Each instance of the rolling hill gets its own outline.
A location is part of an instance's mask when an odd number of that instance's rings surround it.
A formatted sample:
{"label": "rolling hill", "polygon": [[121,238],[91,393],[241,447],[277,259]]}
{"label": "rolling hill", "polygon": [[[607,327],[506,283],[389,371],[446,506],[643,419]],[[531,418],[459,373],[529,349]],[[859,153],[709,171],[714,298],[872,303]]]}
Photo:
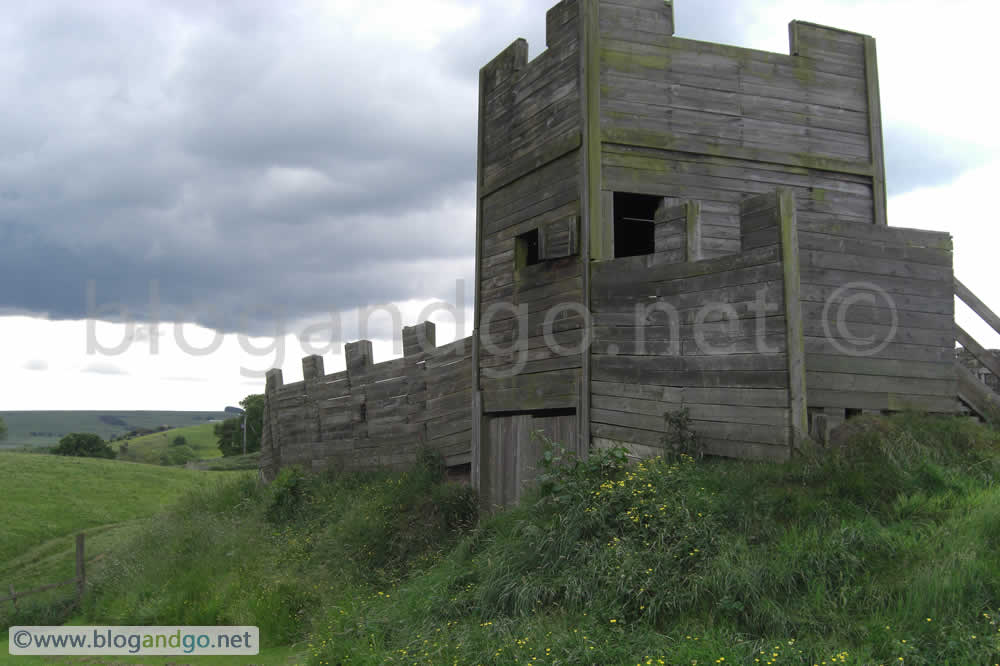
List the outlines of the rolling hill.
{"label": "rolling hill", "polygon": [[234,416],[221,411],[192,412],[188,411],[0,411],[0,416],[8,426],[8,438],[0,446],[6,448],[20,448],[26,446],[53,446],[65,435],[74,432],[94,433],[108,440],[138,429],[154,430],[163,426],[175,428],[201,424]]}

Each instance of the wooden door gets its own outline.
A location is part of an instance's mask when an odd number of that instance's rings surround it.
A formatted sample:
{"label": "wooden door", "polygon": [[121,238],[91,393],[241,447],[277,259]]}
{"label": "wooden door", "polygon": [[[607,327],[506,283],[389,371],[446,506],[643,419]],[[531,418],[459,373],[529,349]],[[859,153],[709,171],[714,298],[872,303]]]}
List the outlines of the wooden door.
{"label": "wooden door", "polygon": [[577,416],[574,411],[552,412],[508,414],[488,416],[485,441],[480,444],[483,450],[480,490],[482,499],[487,506],[503,506],[517,504],[525,490],[534,482],[539,472],[539,463],[546,445],[540,434],[570,450],[575,450],[578,430]]}

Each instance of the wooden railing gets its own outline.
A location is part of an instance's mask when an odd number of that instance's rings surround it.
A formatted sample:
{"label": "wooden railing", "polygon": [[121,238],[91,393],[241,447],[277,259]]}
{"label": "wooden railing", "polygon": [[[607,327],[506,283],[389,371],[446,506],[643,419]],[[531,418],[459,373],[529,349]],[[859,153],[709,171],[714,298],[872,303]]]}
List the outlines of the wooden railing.
{"label": "wooden railing", "polygon": [[77,601],[82,600],[86,582],[85,559],[85,535],[81,533],[76,536],[76,548],[75,552],[76,574],[73,578],[58,582],[45,585],[25,591],[16,592],[13,583],[9,587],[9,595],[5,597],[0,597],[0,603],[11,601],[16,610],[18,599],[50,590],[56,588],[75,584],[77,588]]}
{"label": "wooden railing", "polygon": [[[960,398],[987,420],[1000,424],[1000,398],[961,364],[956,362]],[[987,369],[1000,378],[1000,359],[980,344],[956,322],[955,327],[955,340]],[[959,280],[954,278],[954,294],[1000,335],[1000,318],[990,308]]]}

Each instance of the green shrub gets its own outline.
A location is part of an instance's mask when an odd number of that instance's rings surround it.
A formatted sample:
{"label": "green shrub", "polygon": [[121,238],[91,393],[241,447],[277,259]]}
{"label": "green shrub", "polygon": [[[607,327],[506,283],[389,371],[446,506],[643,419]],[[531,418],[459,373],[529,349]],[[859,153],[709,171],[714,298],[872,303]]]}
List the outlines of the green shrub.
{"label": "green shrub", "polygon": [[308,483],[304,472],[300,466],[290,466],[281,470],[270,486],[266,514],[268,520],[273,523],[282,523],[291,521],[296,519],[306,502],[308,495]]}
{"label": "green shrub", "polygon": [[52,450],[53,454],[68,456],[104,458],[115,459],[115,452],[100,436],[90,433],[72,433],[62,438],[57,447]]}

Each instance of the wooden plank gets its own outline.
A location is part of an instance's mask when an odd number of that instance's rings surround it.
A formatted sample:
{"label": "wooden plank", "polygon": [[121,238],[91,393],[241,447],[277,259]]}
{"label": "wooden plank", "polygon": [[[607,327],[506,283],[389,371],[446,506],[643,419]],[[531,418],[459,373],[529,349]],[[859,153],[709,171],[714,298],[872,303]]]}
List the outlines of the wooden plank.
{"label": "wooden plank", "polygon": [[954,391],[948,396],[913,394],[884,391],[867,392],[858,390],[849,391],[821,389],[810,385],[808,389],[808,400],[811,407],[826,407],[898,411],[924,411],[938,413],[953,413],[959,411],[960,407]]}
{"label": "wooden plank", "polygon": [[592,406],[597,409],[649,415],[663,419],[665,413],[686,408],[693,420],[704,421],[716,421],[768,425],[787,426],[789,421],[787,407],[783,405],[779,407],[757,407],[742,405],[702,404],[687,402],[665,402],[623,397],[592,395]]}
{"label": "wooden plank", "polygon": [[522,179],[543,167],[574,151],[581,146],[581,134],[577,129],[572,128],[566,132],[540,144],[525,155],[512,162],[509,166],[492,177],[488,177],[484,187],[487,194],[491,193],[517,180]]}
{"label": "wooden plank", "polygon": [[760,460],[776,462],[785,462],[790,458],[788,444],[773,445],[754,442],[748,442],[721,440],[707,437],[703,437],[699,440],[703,450],[706,455],[754,460]]}
{"label": "wooden plank", "polygon": [[967,350],[984,366],[995,375],[1000,377],[1000,358],[999,358],[981,345],[959,325],[955,322],[954,327],[956,340]]}
{"label": "wooden plank", "polygon": [[831,235],[871,242],[894,244],[904,247],[923,247],[944,250],[951,252],[953,248],[950,233],[898,227],[883,227],[840,220],[825,222],[802,222],[800,226],[802,231],[820,234]]}
{"label": "wooden plank", "polygon": [[[581,104],[585,148],[581,157],[583,176],[580,195],[583,209],[583,218],[581,222],[581,256],[584,262],[582,273],[583,305],[588,313],[591,309],[593,260],[600,260],[614,255],[613,210],[613,194],[605,193],[602,170],[600,45],[600,3],[596,0],[582,0],[583,19],[580,26],[580,61],[579,78],[582,87]],[[574,406],[578,409],[578,452],[583,458],[588,455],[592,437],[590,413],[591,353],[588,344],[580,355],[580,373],[572,385],[576,398]]]}
{"label": "wooden plank", "polygon": [[[889,359],[934,362],[948,362],[954,359],[954,351],[951,346],[910,344],[893,342],[878,350],[873,350],[866,358]],[[804,337],[806,354],[843,354],[843,349],[838,347],[827,337],[823,333],[817,336],[808,334]]]}
{"label": "wooden plank", "polygon": [[956,361],[955,368],[957,379],[957,394],[962,401],[971,408],[982,418],[990,423],[1000,425],[1000,400],[993,391],[982,382],[971,372],[960,363]]}
{"label": "wooden plank", "polygon": [[854,374],[843,372],[817,372],[807,371],[809,389],[866,393],[888,393],[904,395],[918,395],[955,397],[955,384],[954,375],[946,379],[932,379],[908,377],[894,377]]}
{"label": "wooden plank", "polygon": [[802,283],[823,286],[842,287],[846,284],[853,283],[874,283],[882,290],[891,295],[901,294],[918,296],[931,299],[938,298],[947,298],[951,291],[951,284],[938,281],[917,279],[887,275],[875,275],[863,270],[852,271],[820,268],[805,263],[801,268],[801,275]]}
{"label": "wooden plank", "polygon": [[794,196],[789,189],[779,189],[777,195],[781,234],[782,265],[784,272],[784,298],[786,333],[786,355],[788,378],[790,422],[790,443],[793,449],[800,449],[805,445],[808,434],[808,423],[806,385],[806,369],[803,337],[804,337],[800,291],[801,287],[799,247]]}
{"label": "wooden plank", "polygon": [[847,237],[804,231],[806,225],[800,225],[799,241],[801,249],[846,254],[858,257],[866,257],[881,260],[886,259],[904,261],[910,263],[931,265],[950,268],[952,264],[952,254],[950,249],[942,249],[912,246],[878,240]]}
{"label": "wooden plank", "polygon": [[546,44],[549,49],[564,40],[577,38],[577,33],[575,22],[578,17],[578,2],[574,0],[563,0],[546,11]]}
{"label": "wooden plank", "polygon": [[656,386],[641,384],[594,381],[593,386],[593,394],[598,395],[626,397],[664,402],[686,402],[704,404],[741,405],[759,407],[785,407],[788,403],[788,389],[752,389],[730,388],[708,388]]}
{"label": "wooden plank", "polygon": [[869,124],[870,150],[873,174],[874,210],[875,224],[881,226],[888,225],[886,208],[887,204],[884,155],[879,82],[877,64],[876,44],[874,38],[866,35],[863,39],[864,64],[867,102],[867,112]]}
{"label": "wooden plank", "polygon": [[872,171],[870,164],[856,160],[813,154],[795,154],[777,151],[772,148],[751,146],[728,145],[702,137],[685,136],[681,133],[666,133],[658,131],[608,126],[602,128],[601,139],[605,142],[696,154],[702,154],[751,161],[757,161],[796,167],[803,167],[827,172],[870,176]]}
{"label": "wooden plank", "polygon": [[484,425],[482,394],[480,390],[472,391],[470,412],[471,424],[471,476],[470,480],[471,486],[482,494],[483,489],[482,485],[483,473],[482,467],[484,463]]}
{"label": "wooden plank", "polygon": [[815,250],[802,250],[800,254],[803,265],[811,268],[858,272],[865,272],[873,276],[890,276],[915,280],[946,281],[952,274],[951,266],[942,266],[916,263],[884,257],[877,262],[873,262],[870,257],[853,255],[844,253]]}
{"label": "wooden plank", "polygon": [[[723,440],[754,442],[775,445],[786,443],[788,436],[788,424],[769,425],[735,422],[699,420],[692,420],[691,425],[693,431],[700,436]],[[643,430],[658,435],[662,438],[665,432],[665,423],[663,415],[649,415],[600,409],[591,409],[593,423]]]}
{"label": "wooden plank", "polygon": [[[822,322],[824,317],[828,317],[831,328],[831,334],[835,334],[837,322],[856,323],[891,326],[895,325],[904,328],[950,331],[953,326],[953,317],[947,313],[926,313],[894,308],[892,302],[873,306],[845,302],[843,297],[829,302],[829,304],[809,301],[802,304],[803,316]],[[847,296],[868,292],[862,289],[857,292],[848,292]],[[858,301],[863,304],[869,301]],[[845,326],[849,332],[851,327]]]}
{"label": "wooden plank", "polygon": [[953,360],[949,359],[933,362],[921,362],[910,360],[884,359],[865,357],[853,357],[842,354],[838,355],[826,354],[806,354],[806,367],[808,372],[828,372],[891,377],[950,380],[954,377]]}
{"label": "wooden plank", "polygon": [[955,295],[967,305],[1000,335],[1000,318],[981,300],[967,287],[956,277],[954,279],[954,289]]}
{"label": "wooden plank", "polygon": [[[885,341],[894,344],[944,348],[953,348],[953,333],[947,330],[921,329],[879,324],[853,323],[849,325],[849,330],[854,339],[834,338],[845,348],[861,354],[876,348]],[[823,322],[807,318],[804,322],[804,335],[813,338],[828,337],[834,333],[829,326],[824,327]]]}

